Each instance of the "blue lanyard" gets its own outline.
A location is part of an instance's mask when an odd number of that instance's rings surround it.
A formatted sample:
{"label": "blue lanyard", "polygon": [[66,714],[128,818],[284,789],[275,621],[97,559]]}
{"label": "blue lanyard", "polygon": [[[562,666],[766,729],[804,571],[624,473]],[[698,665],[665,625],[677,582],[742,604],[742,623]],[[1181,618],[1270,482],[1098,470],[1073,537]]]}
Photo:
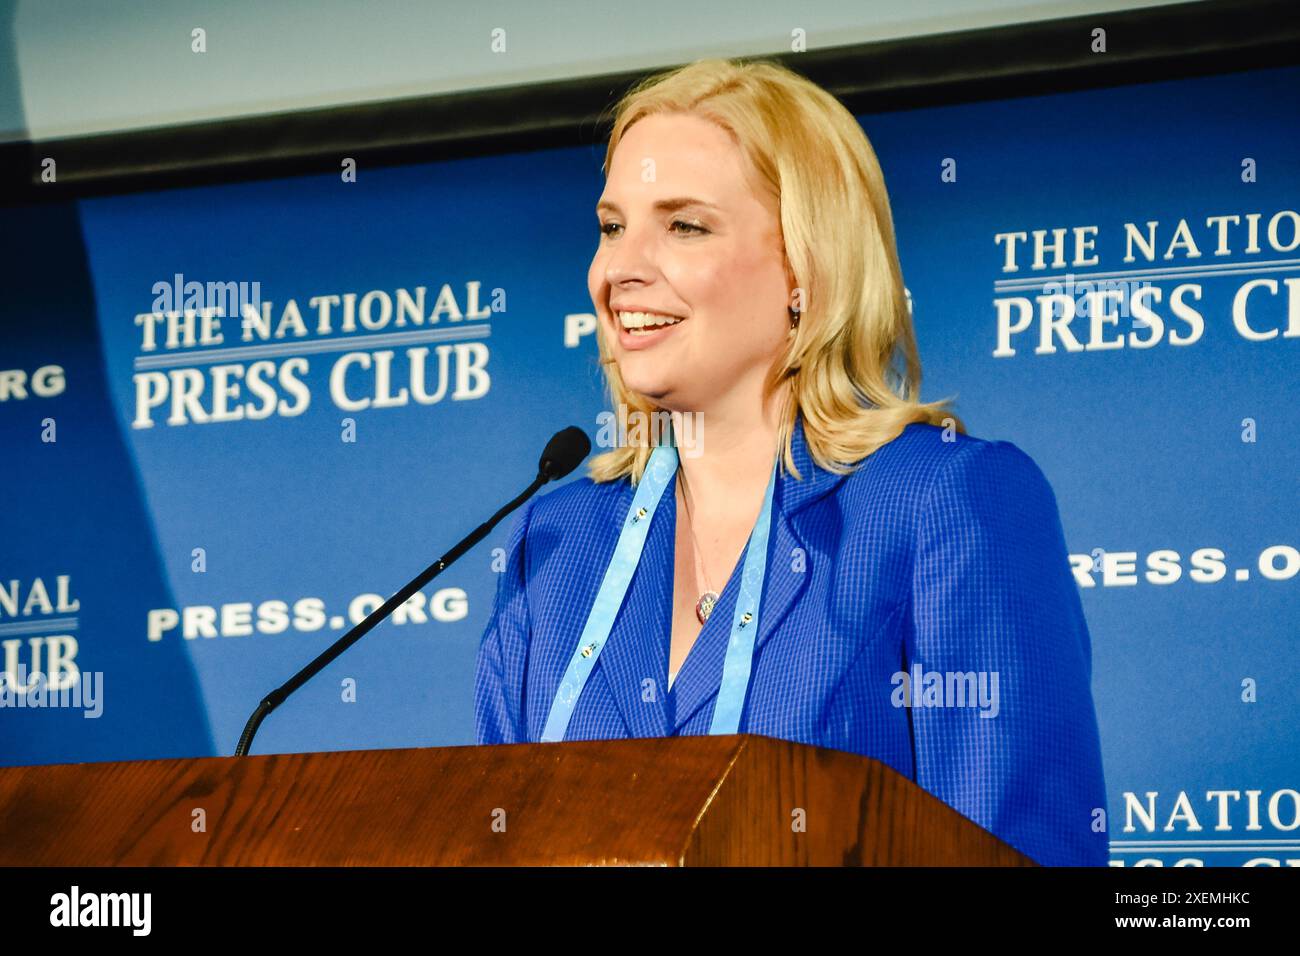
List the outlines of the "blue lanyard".
{"label": "blue lanyard", "polygon": [[[643,550],[650,523],[657,510],[668,483],[678,467],[677,448],[661,444],[654,449],[636,491],[616,547],[574,653],[559,686],[540,740],[547,743],[563,740],[578,699],[606,643]],[[753,649],[759,618],[778,458],[769,481],[762,509],[750,537],[733,616],[732,627],[709,734],[737,734],[752,667]]]}

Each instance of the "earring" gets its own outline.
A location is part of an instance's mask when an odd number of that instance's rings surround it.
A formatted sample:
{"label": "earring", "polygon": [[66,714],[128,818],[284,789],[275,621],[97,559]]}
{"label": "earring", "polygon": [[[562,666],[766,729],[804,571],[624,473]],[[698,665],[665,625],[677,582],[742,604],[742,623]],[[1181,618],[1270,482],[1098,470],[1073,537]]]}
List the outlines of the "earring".
{"label": "earring", "polygon": [[801,315],[800,312],[790,307],[790,330],[793,331],[797,329],[799,324]]}

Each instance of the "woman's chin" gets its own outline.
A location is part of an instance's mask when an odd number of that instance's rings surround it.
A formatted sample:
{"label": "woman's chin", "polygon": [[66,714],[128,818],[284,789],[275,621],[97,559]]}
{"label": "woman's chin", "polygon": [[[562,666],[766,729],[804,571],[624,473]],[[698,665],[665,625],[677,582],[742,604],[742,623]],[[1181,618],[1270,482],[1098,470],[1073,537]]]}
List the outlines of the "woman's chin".
{"label": "woman's chin", "polygon": [[670,369],[665,368],[665,363],[632,353],[621,356],[618,363],[620,377],[625,387],[648,397],[659,396],[672,387],[675,378]]}
{"label": "woman's chin", "polygon": [[626,388],[654,402],[662,407],[662,401],[674,392],[672,386],[662,379],[653,378],[641,379],[630,379],[625,377],[623,381]]}

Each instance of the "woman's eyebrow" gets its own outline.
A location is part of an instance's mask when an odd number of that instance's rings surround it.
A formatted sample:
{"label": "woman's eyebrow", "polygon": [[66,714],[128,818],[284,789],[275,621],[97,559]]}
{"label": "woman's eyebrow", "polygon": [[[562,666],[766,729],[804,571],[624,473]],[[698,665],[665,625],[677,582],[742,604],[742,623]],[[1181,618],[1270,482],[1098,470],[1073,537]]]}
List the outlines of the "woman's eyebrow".
{"label": "woman's eyebrow", "polygon": [[[698,206],[718,211],[722,210],[716,205],[704,200],[693,197],[675,197],[656,201],[654,207],[657,211],[671,213],[687,207]],[[617,213],[621,212],[620,207],[614,202],[607,200],[600,200],[596,207],[596,212],[606,211]]]}

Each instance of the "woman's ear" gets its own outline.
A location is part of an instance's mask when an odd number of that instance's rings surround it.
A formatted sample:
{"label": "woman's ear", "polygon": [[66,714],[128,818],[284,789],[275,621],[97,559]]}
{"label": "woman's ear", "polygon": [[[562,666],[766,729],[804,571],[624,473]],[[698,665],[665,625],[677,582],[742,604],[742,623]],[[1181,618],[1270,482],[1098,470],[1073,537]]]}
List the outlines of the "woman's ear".
{"label": "woman's ear", "polygon": [[787,306],[797,310],[802,311],[802,302],[796,301],[796,297],[799,293],[798,283],[791,266],[787,255],[783,258],[787,289]]}

